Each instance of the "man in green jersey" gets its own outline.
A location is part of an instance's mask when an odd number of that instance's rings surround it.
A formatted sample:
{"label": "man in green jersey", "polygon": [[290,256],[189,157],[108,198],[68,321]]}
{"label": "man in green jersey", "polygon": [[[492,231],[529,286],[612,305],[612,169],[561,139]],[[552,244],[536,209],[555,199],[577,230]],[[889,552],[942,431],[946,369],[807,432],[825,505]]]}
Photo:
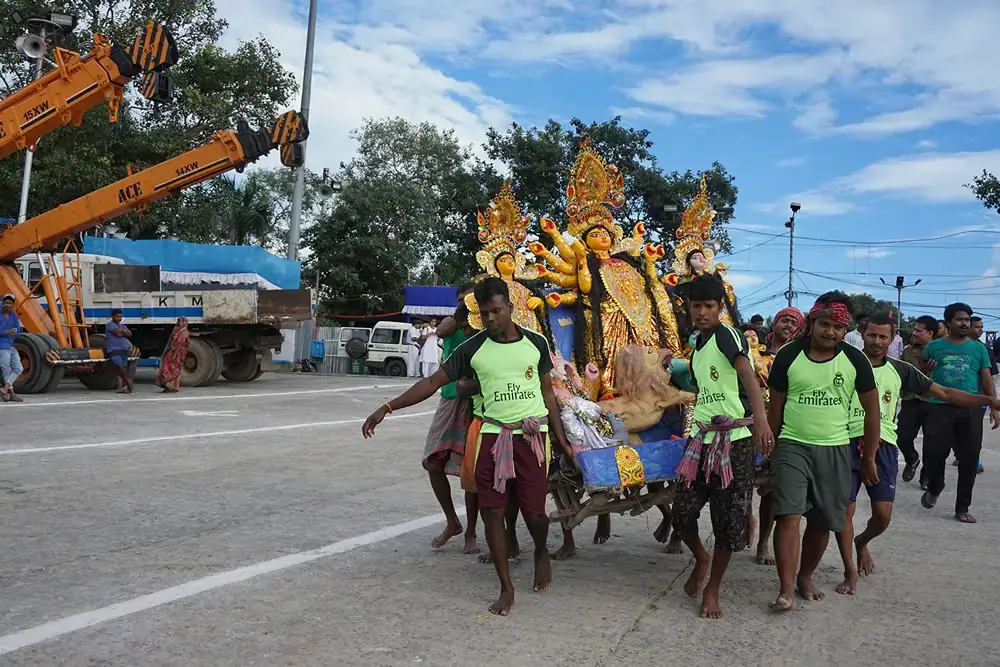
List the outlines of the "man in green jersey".
{"label": "man in green jersey", "polygon": [[474,295],[487,328],[463,343],[433,375],[418,382],[401,395],[387,402],[368,417],[362,428],[363,436],[368,439],[387,414],[419,403],[431,397],[440,387],[464,377],[476,376],[482,396],[482,426],[478,451],[466,453],[477,456],[475,478],[479,508],[484,520],[487,540],[501,585],[500,597],[489,607],[490,613],[507,616],[514,603],[514,588],[510,574],[505,535],[504,515],[511,492],[509,482],[515,482],[513,491],[534,543],[534,591],[544,591],[551,582],[551,566],[546,543],[549,523],[545,510],[549,453],[548,430],[567,455],[572,455],[562,428],[560,412],[551,384],[552,361],[546,340],[535,332],[518,327],[511,319],[512,306],[507,285],[502,279],[489,277],[476,284]]}
{"label": "man in green jersey", "polygon": [[[674,503],[674,536],[683,540],[696,557],[696,565],[684,587],[685,592],[693,598],[702,593],[701,618],[722,618],[719,595],[722,580],[733,553],[747,547],[747,520],[754,486],[756,450],[769,455],[774,442],[766,417],[762,393],[749,357],[749,345],[741,331],[720,322],[726,298],[725,287],[716,275],[703,275],[689,282],[689,306],[692,323],[699,331],[690,365],[698,395],[694,413],[694,429],[678,471],[678,479],[682,484]],[[705,503],[709,504],[715,543],[714,553],[710,557],[698,534],[698,520]],[[711,574],[707,585],[703,585],[711,563]],[[754,425],[753,433],[746,427]]]}
{"label": "man in green jersey", "polygon": [[[779,434],[770,469],[770,488],[776,522],[774,546],[781,589],[771,608],[779,612],[794,608],[796,591],[806,600],[821,600],[824,596],[814,585],[813,574],[827,547],[830,531],[842,532],[850,501],[851,479],[851,456],[849,431],[850,403],[855,391],[866,413],[863,426],[864,456],[860,466],[861,480],[870,485],[878,482],[875,460],[879,435],[878,397],[872,367],[862,351],[843,341],[854,310],[848,296],[840,292],[829,292],[819,297],[808,315],[808,335],[784,346],[774,357],[768,380],[770,391],[769,421],[772,431]],[[802,516],[808,520],[800,545],[799,528]],[[795,573],[801,551],[801,566]]]}
{"label": "man in green jersey", "polygon": [[[836,535],[845,568],[845,579],[835,590],[842,594],[855,594],[859,574],[866,575],[875,573],[875,564],[867,545],[886,530],[891,520],[898,470],[896,409],[901,393],[930,397],[960,407],[975,407],[996,405],[997,401],[987,396],[968,393],[936,384],[911,364],[886,356],[893,336],[893,322],[887,314],[876,314],[869,319],[864,332],[864,353],[873,367],[879,399],[880,442],[876,456],[878,479],[875,485],[864,485],[872,506],[872,514],[864,531],[855,538],[852,523],[861,482],[858,470],[861,458],[860,438],[863,433],[865,413],[856,395],[852,401],[849,430],[853,458],[851,500],[844,529]],[[858,550],[856,565],[853,556],[854,547]]]}

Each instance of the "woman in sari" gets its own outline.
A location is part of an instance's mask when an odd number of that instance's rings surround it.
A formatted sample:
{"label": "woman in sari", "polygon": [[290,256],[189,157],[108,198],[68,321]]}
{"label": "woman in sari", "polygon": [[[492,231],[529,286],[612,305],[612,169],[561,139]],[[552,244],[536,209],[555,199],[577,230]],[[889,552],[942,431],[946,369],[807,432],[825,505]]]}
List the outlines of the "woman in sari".
{"label": "woman in sari", "polygon": [[174,327],[166,347],[161,357],[156,385],[162,388],[164,393],[173,393],[179,391],[183,366],[188,347],[189,335],[187,318],[179,317]]}

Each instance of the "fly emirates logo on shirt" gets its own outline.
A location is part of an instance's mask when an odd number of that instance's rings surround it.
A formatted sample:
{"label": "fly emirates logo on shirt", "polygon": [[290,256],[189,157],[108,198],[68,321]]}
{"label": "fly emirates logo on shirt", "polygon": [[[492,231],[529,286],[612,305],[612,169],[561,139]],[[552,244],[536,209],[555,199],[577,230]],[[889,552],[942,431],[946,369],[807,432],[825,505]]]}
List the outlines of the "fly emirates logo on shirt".
{"label": "fly emirates logo on shirt", "polygon": [[706,405],[726,401],[726,394],[723,392],[719,392],[699,391],[697,399],[697,405]]}
{"label": "fly emirates logo on shirt", "polygon": [[536,396],[535,390],[536,386],[529,386],[524,388],[519,384],[512,382],[508,382],[504,390],[494,390],[493,402],[522,401],[534,400]]}
{"label": "fly emirates logo on shirt", "polygon": [[826,390],[815,389],[809,394],[801,394],[798,398],[798,404],[807,406],[818,407],[842,406],[845,402],[841,396],[830,396]]}

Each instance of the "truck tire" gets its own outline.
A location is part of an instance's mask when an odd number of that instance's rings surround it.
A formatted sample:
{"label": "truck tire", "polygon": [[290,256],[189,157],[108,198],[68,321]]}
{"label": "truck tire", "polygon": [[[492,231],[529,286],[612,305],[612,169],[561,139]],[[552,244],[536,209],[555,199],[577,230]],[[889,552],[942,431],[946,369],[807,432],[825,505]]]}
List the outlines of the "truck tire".
{"label": "truck tire", "polygon": [[354,359],[360,359],[366,356],[368,344],[366,340],[355,337],[357,338],[352,338],[346,342],[344,349],[349,358]]}
{"label": "truck tire", "polygon": [[262,376],[264,372],[260,366],[258,363],[258,365],[253,376],[252,375],[251,381],[255,380]]}
{"label": "truck tire", "polygon": [[45,362],[45,355],[50,348],[48,337],[27,333],[19,335],[15,338],[15,348],[19,355],[24,370],[14,383],[14,392],[24,394],[31,394],[38,393],[43,387],[47,387],[53,378],[54,368]]}
{"label": "truck tire", "polygon": [[259,361],[257,357],[257,352],[251,348],[241,348],[241,349],[225,357],[225,364],[221,375],[230,382],[248,382],[257,378],[256,374],[259,368]]}
{"label": "truck tire", "polygon": [[209,339],[198,337],[193,337],[189,340],[187,354],[182,368],[181,379],[181,385],[187,387],[205,386],[214,382],[219,376],[223,368],[223,356],[218,345]]}
{"label": "truck tire", "polygon": [[387,361],[384,367],[384,374],[391,377],[405,377],[407,374],[407,367],[406,362],[398,359],[392,359]]}
{"label": "truck tire", "polygon": [[[49,382],[44,386],[40,387],[37,393],[47,393],[54,390],[62,381],[65,375],[66,366],[50,366],[53,372]],[[48,343],[50,350],[56,350],[60,347],[57,341],[52,337],[46,334],[40,334],[39,337],[45,339]]]}
{"label": "truck tire", "polygon": [[[94,365],[93,369],[88,371],[77,374],[82,384],[91,390],[104,391],[112,390],[117,388],[117,373],[112,363],[101,362]],[[106,336],[102,334],[91,334],[90,339],[90,347],[104,349],[106,345]],[[128,374],[129,378],[134,378],[137,366],[137,361],[129,362]]]}

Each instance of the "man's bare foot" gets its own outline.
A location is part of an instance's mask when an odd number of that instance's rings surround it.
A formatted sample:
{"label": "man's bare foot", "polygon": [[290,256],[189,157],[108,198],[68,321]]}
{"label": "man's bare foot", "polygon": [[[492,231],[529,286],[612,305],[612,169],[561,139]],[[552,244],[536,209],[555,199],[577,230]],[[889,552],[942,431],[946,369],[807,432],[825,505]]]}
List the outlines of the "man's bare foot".
{"label": "man's bare foot", "polygon": [[431,542],[431,546],[436,549],[445,545],[451,538],[462,534],[463,530],[462,526],[459,524],[450,524],[445,527],[442,533]]}
{"label": "man's bare foot", "polygon": [[670,533],[672,518],[670,515],[666,515],[662,519],[656,530],[654,532],[654,539],[661,544],[667,542]]}
{"label": "man's bare foot", "polygon": [[534,556],[534,563],[535,569],[533,591],[538,592],[542,592],[548,589],[552,581],[552,571],[549,553],[546,548],[541,550],[536,550]]}
{"label": "man's bare foot", "polygon": [[769,607],[772,611],[779,612],[785,612],[794,609],[795,605],[795,598],[794,594],[779,594],[773,603],[769,603]]}
{"label": "man's bare foot", "polygon": [[466,535],[462,552],[464,554],[476,554],[480,553],[480,549],[477,544],[477,539],[475,534],[471,535]]}
{"label": "man's bare foot", "polygon": [[509,590],[502,590],[498,599],[490,605],[489,612],[495,615],[504,616],[508,616],[514,604],[514,589]]}
{"label": "man's bare foot", "polygon": [[593,544],[605,544],[610,537],[610,515],[605,514],[598,517],[597,524],[593,538]]}
{"label": "man's bare foot", "polygon": [[556,551],[552,553],[551,558],[558,561],[566,560],[576,555],[577,549],[574,541],[564,541],[563,545]]}
{"label": "man's bare foot", "polygon": [[806,601],[820,601],[824,599],[825,595],[822,591],[818,590],[815,586],[811,576],[805,577],[798,575],[796,582],[799,595]]}
{"label": "man's bare foot", "polygon": [[857,553],[857,567],[858,571],[861,576],[866,576],[874,574],[876,570],[875,562],[867,545],[860,545],[855,540],[855,545]]}
{"label": "man's bare foot", "polygon": [[758,545],[755,560],[758,565],[773,566],[776,564],[774,557],[771,554],[766,543]]}
{"label": "man's bare foot", "polygon": [[708,589],[704,591],[700,612],[700,617],[710,619],[719,619],[723,617],[723,613],[718,600],[718,592],[714,592]]}
{"label": "man's bare foot", "polygon": [[688,579],[684,585],[684,592],[690,597],[694,598],[702,594],[705,578],[708,573],[711,559],[707,557],[704,561],[696,559],[695,565]]}
{"label": "man's bare foot", "polygon": [[666,554],[674,554],[674,555],[683,553],[683,544],[682,540],[672,535],[664,550]]}
{"label": "man's bare foot", "polygon": [[858,571],[845,571],[845,577],[842,583],[835,587],[835,592],[842,595],[855,595],[858,582]]}

